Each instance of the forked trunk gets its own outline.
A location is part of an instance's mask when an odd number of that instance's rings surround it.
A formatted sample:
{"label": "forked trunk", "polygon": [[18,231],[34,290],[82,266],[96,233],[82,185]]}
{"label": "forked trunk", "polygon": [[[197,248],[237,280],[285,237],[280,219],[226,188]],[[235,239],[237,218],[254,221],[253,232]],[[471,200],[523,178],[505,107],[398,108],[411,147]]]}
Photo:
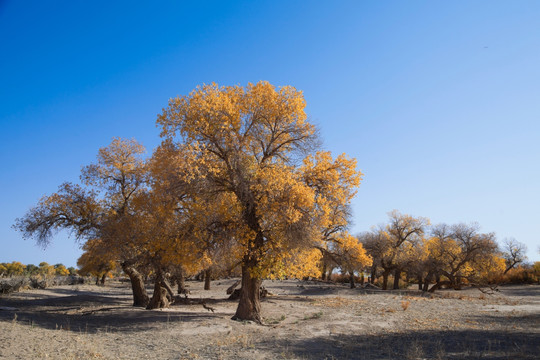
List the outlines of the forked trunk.
{"label": "forked trunk", "polygon": [[210,290],[211,284],[211,271],[212,270],[208,269],[206,270],[205,271],[205,276],[204,274],[205,281],[204,286],[204,290]]}
{"label": "forked trunk", "polygon": [[401,274],[401,271],[397,269],[394,272],[394,278],[393,289],[399,289],[399,282]]}
{"label": "forked trunk", "polygon": [[235,320],[250,320],[258,323],[262,323],[261,315],[260,292],[260,287],[263,281],[256,277],[252,277],[250,271],[254,266],[249,267],[245,263],[242,267],[242,276],[239,303],[235,314],[232,319]]}
{"label": "forked trunk", "polygon": [[167,285],[165,282],[163,275],[160,270],[157,274],[155,282],[153,295],[150,301],[147,306],[147,309],[151,309],[162,308],[168,307],[170,302],[167,296],[168,294]]}
{"label": "forked trunk", "polygon": [[126,264],[124,261],[121,265],[123,270],[129,277],[131,282],[134,301],[133,306],[138,306],[143,307],[147,306],[148,302],[149,302],[149,298],[147,294],[142,275],[136,270],[134,266]]}
{"label": "forked trunk", "polygon": [[427,292],[433,276],[433,274],[432,272],[428,272],[428,273],[424,280],[422,291]]}

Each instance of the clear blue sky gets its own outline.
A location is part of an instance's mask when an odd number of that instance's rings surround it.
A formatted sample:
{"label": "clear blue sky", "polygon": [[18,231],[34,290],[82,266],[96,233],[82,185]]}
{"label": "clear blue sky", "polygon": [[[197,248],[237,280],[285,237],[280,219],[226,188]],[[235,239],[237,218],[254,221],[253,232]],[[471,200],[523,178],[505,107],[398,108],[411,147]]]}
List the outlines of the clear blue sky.
{"label": "clear blue sky", "polygon": [[391,209],[431,218],[433,223],[479,222],[484,232],[496,232],[499,239],[512,236],[529,246],[529,260],[539,260],[540,177],[540,1],[242,1],[138,2],[130,1],[0,1],[0,190],[0,262],[17,261],[36,264],[42,261],[75,265],[81,250],[63,233],[45,252],[13,231],[10,226],[44,195],[54,192],[63,181],[77,181],[81,167],[94,161],[98,148],[106,146],[114,136],[139,139],[150,151],[160,142],[154,120],[170,97],[186,94],[200,84],[213,82],[228,85],[266,80],[276,85],[292,85],[304,91],[309,116],[320,128],[325,147],[336,153],[344,152],[356,158],[365,176],[354,204],[354,234],[386,221]]}

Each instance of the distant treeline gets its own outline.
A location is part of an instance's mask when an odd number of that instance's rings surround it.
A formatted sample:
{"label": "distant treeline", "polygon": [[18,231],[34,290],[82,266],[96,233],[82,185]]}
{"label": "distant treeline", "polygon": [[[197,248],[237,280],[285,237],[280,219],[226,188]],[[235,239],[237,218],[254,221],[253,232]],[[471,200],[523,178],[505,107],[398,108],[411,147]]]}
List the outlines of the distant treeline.
{"label": "distant treeline", "polygon": [[0,263],[0,277],[27,276],[34,276],[38,275],[49,276],[60,276],[79,275],[78,270],[73,267],[66,268],[64,264],[58,263],[60,264],[51,265],[46,262],[42,262],[38,265],[30,264],[25,265],[18,261],[14,261],[10,263]]}

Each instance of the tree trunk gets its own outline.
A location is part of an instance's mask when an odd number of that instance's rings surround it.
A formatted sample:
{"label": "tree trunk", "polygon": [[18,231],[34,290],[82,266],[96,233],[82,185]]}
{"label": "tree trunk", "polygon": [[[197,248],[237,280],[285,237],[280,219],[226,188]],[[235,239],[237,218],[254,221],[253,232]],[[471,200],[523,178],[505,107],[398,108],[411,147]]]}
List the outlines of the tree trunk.
{"label": "tree trunk", "polygon": [[205,290],[210,290],[211,284],[211,270],[206,268],[204,278],[205,278],[204,289]]}
{"label": "tree trunk", "polygon": [[364,272],[361,272],[360,275],[360,284],[363,286],[365,282],[365,277]]}
{"label": "tree trunk", "polygon": [[394,276],[393,289],[399,289],[399,282],[401,274],[401,271],[398,269],[397,268],[394,272]]}
{"label": "tree trunk", "polygon": [[177,286],[177,293],[180,294],[186,294],[187,292],[185,284],[185,278],[184,273],[182,269],[180,269],[177,274],[176,280]]}
{"label": "tree trunk", "polygon": [[106,274],[105,272],[102,276],[100,281],[101,285],[104,285],[105,284]]}
{"label": "tree trunk", "polygon": [[356,287],[355,282],[354,276],[354,272],[350,272],[350,288],[352,289]]}
{"label": "tree trunk", "polygon": [[427,292],[433,276],[433,273],[429,271],[425,279],[424,278],[424,282],[422,290],[425,292]]}
{"label": "tree trunk", "polygon": [[382,287],[383,290],[387,290],[388,281],[388,277],[390,272],[389,270],[384,270],[382,274],[383,278],[383,282]]}
{"label": "tree trunk", "polygon": [[326,262],[323,257],[322,265],[321,276],[321,280],[326,281],[327,279],[327,266]]}
{"label": "tree trunk", "polygon": [[156,276],[154,287],[154,290],[152,298],[148,304],[147,309],[165,308],[169,306],[169,300],[167,297],[168,292],[162,272],[159,270]]}
{"label": "tree trunk", "polygon": [[377,270],[377,265],[372,265],[371,270],[371,274],[370,283],[373,284],[374,284],[376,274]]}
{"label": "tree trunk", "polygon": [[99,276],[96,276],[96,278],[95,285],[99,285]]}
{"label": "tree trunk", "polygon": [[418,285],[418,290],[422,290],[423,286],[423,282],[422,275],[420,274],[417,275]]}
{"label": "tree trunk", "polygon": [[250,269],[254,269],[256,265],[256,261],[251,260],[246,264],[242,265],[242,276],[239,303],[235,314],[232,319],[235,320],[249,320],[254,321],[260,324],[262,321],[260,313],[261,308],[260,301],[260,287],[263,281],[256,277],[252,277],[251,274]]}
{"label": "tree trunk", "polygon": [[453,285],[454,290],[461,290],[462,288],[462,277],[460,276],[456,276],[454,283],[454,287]]}
{"label": "tree trunk", "polygon": [[334,268],[335,267],[331,266],[328,269],[327,279],[328,281],[332,281],[332,275]]}
{"label": "tree trunk", "polygon": [[174,297],[174,292],[172,288],[165,277],[162,277],[162,279],[161,286],[165,288],[167,292],[167,294],[170,300],[172,300]]}
{"label": "tree trunk", "polygon": [[144,283],[142,275],[132,266],[127,264],[128,263],[122,262],[121,266],[123,270],[129,277],[131,282],[134,301],[133,306],[137,306],[144,307],[148,305],[149,300]]}

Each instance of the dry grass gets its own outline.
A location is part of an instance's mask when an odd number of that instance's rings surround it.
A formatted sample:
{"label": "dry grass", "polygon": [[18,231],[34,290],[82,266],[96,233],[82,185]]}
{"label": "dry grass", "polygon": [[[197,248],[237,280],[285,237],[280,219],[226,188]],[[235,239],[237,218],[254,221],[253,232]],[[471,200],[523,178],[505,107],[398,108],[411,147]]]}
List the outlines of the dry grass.
{"label": "dry grass", "polygon": [[304,282],[288,281],[265,282],[265,286],[276,295],[263,301],[262,310],[265,326],[229,320],[236,310],[236,303],[224,300],[226,288],[236,280],[230,279],[214,285],[211,291],[202,291],[202,283],[191,282],[192,297],[210,299],[216,313],[208,313],[200,306],[177,305],[165,310],[148,311],[132,307],[129,287],[125,284],[97,287],[85,285],[18,293],[0,298],[0,306],[20,309],[13,312],[0,311],[0,359],[17,359],[47,358],[56,359],[141,359],[338,359],[463,359],[480,357],[494,359],[536,359],[540,349],[540,332],[535,321],[540,315],[540,288],[518,288],[525,296],[488,295],[481,301],[475,291],[442,291],[434,294],[433,299],[427,294],[415,291],[392,292],[352,290],[340,285]]}
{"label": "dry grass", "polygon": [[405,311],[407,310],[410,304],[410,301],[404,300],[406,301],[402,301],[401,304],[402,309]]}

